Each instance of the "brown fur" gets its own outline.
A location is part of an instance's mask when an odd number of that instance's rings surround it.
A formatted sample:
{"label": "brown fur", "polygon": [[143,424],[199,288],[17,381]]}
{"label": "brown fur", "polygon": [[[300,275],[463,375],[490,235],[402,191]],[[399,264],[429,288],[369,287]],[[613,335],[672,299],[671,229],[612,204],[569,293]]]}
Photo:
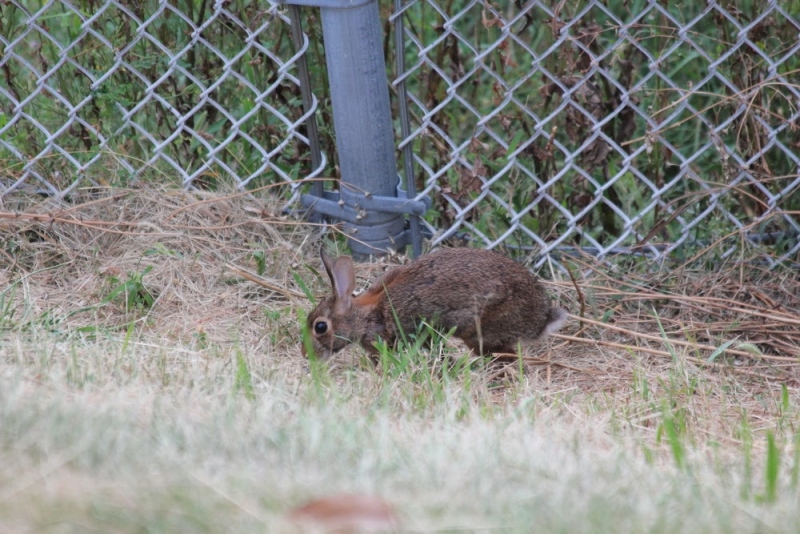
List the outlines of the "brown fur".
{"label": "brown fur", "polygon": [[[321,252],[334,291],[309,314],[308,325],[316,354],[325,359],[351,343],[360,343],[371,355],[376,353],[373,343],[380,337],[390,344],[396,340],[398,324],[406,332],[414,332],[420,319],[433,320],[444,332],[455,328],[455,335],[477,354],[514,353],[520,340],[535,340],[560,328],[567,318],[564,309],[551,307],[546,292],[536,278],[525,267],[502,255],[492,251],[462,248],[442,250],[423,256],[414,262],[391,270],[359,297],[351,297],[355,279],[351,261],[346,257],[333,261]],[[326,322],[328,328],[324,334],[316,334],[314,327],[318,321]]]}

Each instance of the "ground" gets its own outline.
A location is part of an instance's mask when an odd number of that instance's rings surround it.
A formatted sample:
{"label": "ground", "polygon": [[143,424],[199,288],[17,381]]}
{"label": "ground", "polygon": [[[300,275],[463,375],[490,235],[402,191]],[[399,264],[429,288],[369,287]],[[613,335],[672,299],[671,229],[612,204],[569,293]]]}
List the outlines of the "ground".
{"label": "ground", "polygon": [[[524,360],[507,368],[470,360],[458,342],[439,338],[430,351],[405,347],[377,368],[363,364],[360,349],[348,349],[333,362],[311,366],[300,354],[300,322],[311,306],[307,298],[328,291],[315,253],[323,241],[333,250],[335,229],[316,227],[281,214],[280,205],[245,194],[207,194],[151,190],[81,191],[66,203],[30,198],[0,205],[0,524],[2,532],[301,532],[311,527],[292,524],[286,512],[314,498],[353,492],[381,497],[396,510],[401,531],[794,532],[798,530],[798,337],[800,290],[795,274],[737,258],[707,271],[688,264],[626,271],[585,258],[569,259],[570,273],[556,266],[541,272],[554,299],[573,313],[569,326],[545,343],[524,349]],[[358,266],[360,288],[403,257]]]}

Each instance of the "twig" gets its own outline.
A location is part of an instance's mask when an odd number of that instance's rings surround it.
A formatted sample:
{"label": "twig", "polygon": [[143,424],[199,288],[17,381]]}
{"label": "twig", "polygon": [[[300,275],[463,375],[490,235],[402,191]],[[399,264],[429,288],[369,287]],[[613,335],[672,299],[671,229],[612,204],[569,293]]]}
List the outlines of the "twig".
{"label": "twig", "polygon": [[292,297],[305,299],[306,297],[303,293],[297,292],[289,289],[283,288],[275,284],[270,283],[259,276],[241,268],[226,262],[226,266],[240,276],[245,279],[268,289],[281,294],[288,299]]}
{"label": "twig", "polygon": [[576,278],[570,265],[565,261],[564,264],[575,289],[580,305],[580,317],[583,318],[585,317],[585,313],[586,305],[584,295],[579,286]]}
{"label": "twig", "polygon": [[549,359],[549,360],[528,356],[524,356],[523,359],[525,362],[529,362],[538,364],[542,364],[558,366],[567,369],[582,373],[585,373],[593,375],[601,374],[593,370],[589,369],[585,369],[574,367],[570,365]]}
{"label": "twig", "polygon": [[[718,347],[705,345],[672,339],[665,339],[659,336],[647,334],[608,324],[586,318],[581,319],[570,314],[570,317],[581,320],[589,324],[611,330],[627,334],[634,337],[660,342],[666,342],[690,348],[711,351],[717,351]],[[800,364],[800,360],[795,358],[767,355],[756,355],[749,352],[733,349],[725,349],[724,352],[740,356],[792,363]],[[553,334],[553,337],[565,339],[570,337],[562,334]]]}

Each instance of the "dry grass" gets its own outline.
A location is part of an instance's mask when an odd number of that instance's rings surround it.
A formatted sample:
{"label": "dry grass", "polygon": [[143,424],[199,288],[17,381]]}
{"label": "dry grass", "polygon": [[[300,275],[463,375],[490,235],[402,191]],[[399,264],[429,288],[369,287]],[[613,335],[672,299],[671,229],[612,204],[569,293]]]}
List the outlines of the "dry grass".
{"label": "dry grass", "polygon": [[[147,266],[153,266],[142,282],[157,300],[151,311],[138,315],[136,320],[146,327],[187,344],[200,333],[212,342],[228,342],[236,335],[249,343],[262,344],[264,333],[264,306],[287,304],[284,292],[292,298],[291,305],[300,302],[285,289],[295,287],[291,275],[303,260],[300,245],[309,239],[307,228],[300,229],[294,221],[280,215],[278,206],[253,201],[240,194],[208,198],[179,191],[125,191],[98,193],[96,200],[79,201],[75,206],[56,208],[47,201],[24,212],[0,213],[2,240],[7,243],[0,285],[18,281],[17,300],[26,303],[27,313],[35,317],[51,309],[51,315],[64,318],[58,323],[66,329],[95,324],[111,329],[128,324],[131,318],[121,300],[81,313],[72,312],[102,302],[112,289],[113,279],[125,280],[128,273],[142,273]],[[254,254],[263,254],[265,271],[262,278],[275,286],[276,292],[244,281],[235,268],[255,269]]]}
{"label": "dry grass", "polygon": [[[527,531],[534,522],[543,530],[726,531],[796,530],[798,388],[800,344],[800,284],[792,273],[761,271],[742,262],[721,266],[712,273],[682,269],[625,275],[583,259],[574,260],[576,280],[555,272],[549,289],[575,315],[571,325],[545,345],[526,351],[526,369],[466,368],[451,373],[412,353],[408,371],[384,374],[352,364],[360,351],[348,350],[330,370],[307,370],[299,352],[298,315],[308,308],[302,284],[321,294],[327,289],[318,272],[316,229],[280,215],[279,206],[241,194],[218,195],[152,190],[80,192],[69,205],[28,199],[0,206],[0,513],[3,530],[287,531],[284,511],[308,498],[339,491],[377,492],[394,503],[407,530]],[[768,497],[767,434],[775,436],[780,457],[776,497]],[[396,259],[358,267],[364,285]],[[440,351],[448,356],[460,355],[460,346],[447,340]]]}

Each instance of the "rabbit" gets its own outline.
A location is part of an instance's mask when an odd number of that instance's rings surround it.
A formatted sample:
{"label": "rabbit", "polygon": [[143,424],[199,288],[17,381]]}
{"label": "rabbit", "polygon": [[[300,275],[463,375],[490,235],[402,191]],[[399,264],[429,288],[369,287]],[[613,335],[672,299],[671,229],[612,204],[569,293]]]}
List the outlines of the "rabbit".
{"label": "rabbit", "polygon": [[[454,335],[462,340],[475,354],[516,353],[519,340],[537,340],[560,329],[568,319],[566,309],[551,307],[546,291],[534,275],[524,266],[501,254],[490,250],[464,248],[444,249],[425,255],[410,263],[390,270],[361,295],[353,297],[356,281],[352,259],[346,255],[333,260],[320,248],[320,255],[334,291],[308,315],[307,325],[314,353],[319,359],[327,359],[350,344],[358,342],[375,362],[379,351],[373,345],[380,337],[390,345],[395,342],[400,327],[405,332],[415,332],[418,322],[423,319],[431,320],[445,331],[455,328]],[[305,345],[301,344],[301,352],[306,355]]]}

